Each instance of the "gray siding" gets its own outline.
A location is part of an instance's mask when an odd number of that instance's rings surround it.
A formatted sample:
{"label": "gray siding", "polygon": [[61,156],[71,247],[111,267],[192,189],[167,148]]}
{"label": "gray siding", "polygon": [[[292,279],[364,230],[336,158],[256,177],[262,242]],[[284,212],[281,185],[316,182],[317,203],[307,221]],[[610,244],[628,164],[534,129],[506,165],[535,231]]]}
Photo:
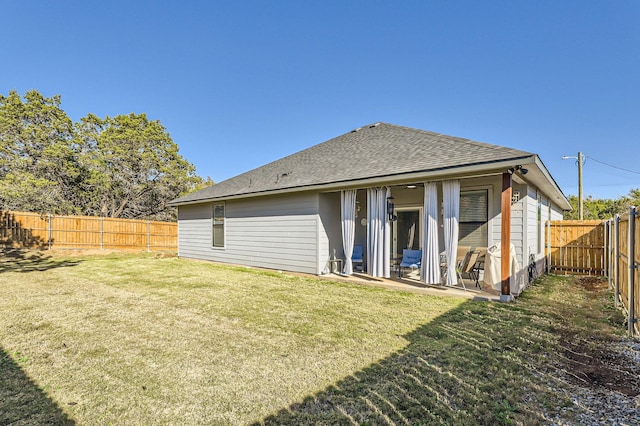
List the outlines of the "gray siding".
{"label": "gray siding", "polygon": [[[340,205],[340,192],[325,193],[310,192],[285,195],[259,197],[225,201],[225,248],[212,247],[212,202],[180,206],[178,214],[179,256],[226,263],[316,274],[322,273],[334,251],[337,258],[343,259]],[[529,253],[536,253],[537,259],[543,259],[543,253],[538,250],[538,240],[545,237],[540,233],[537,218],[537,202],[534,188],[529,188],[525,185],[514,185],[514,190],[520,191],[520,200],[512,206],[511,239],[516,249],[517,259],[526,274]],[[461,190],[487,188],[489,192],[488,246],[501,242],[501,177],[487,177],[478,179],[461,180]],[[366,194],[364,190],[358,190],[358,198],[361,208],[356,226],[356,244],[366,245],[366,226],[361,226],[359,220],[366,216]],[[420,191],[396,190],[397,206],[421,206],[423,195]],[[562,212],[557,206],[552,204],[551,220],[562,219]],[[543,221],[548,218],[547,208],[548,198],[543,197]],[[442,231],[439,244],[444,247]],[[439,186],[439,201],[443,197]]]}
{"label": "gray siding", "polygon": [[550,201],[549,198],[543,195],[541,199],[541,224],[538,237],[539,241],[539,246],[541,249],[537,255],[536,260],[536,268],[539,276],[543,274],[545,269],[545,264],[546,260],[545,255],[546,245],[546,234],[547,230],[546,225],[547,221],[550,219],[549,212],[549,205]]}
{"label": "gray siding", "polygon": [[345,259],[342,241],[341,210],[341,197],[339,192],[320,194],[319,203],[320,201],[318,228],[319,228],[318,237],[319,235],[317,273],[319,274],[324,271],[328,261],[335,251],[336,258]]}
{"label": "gray siding", "polygon": [[[527,267],[529,263],[529,255],[534,253],[535,257],[536,267],[539,275],[543,274],[545,261],[545,252],[546,224],[547,220],[557,220],[562,219],[563,212],[555,205],[550,200],[547,196],[541,193],[541,220],[538,222],[538,209],[536,191],[535,187],[528,187],[526,223],[527,225],[526,244],[527,250],[524,259],[523,268]],[[552,207],[551,218],[549,214],[549,208],[550,202]],[[526,269],[522,272],[525,273]]]}
{"label": "gray siding", "polygon": [[226,263],[318,274],[317,242],[318,238],[318,193],[313,193],[253,198],[240,200],[225,201],[225,248],[212,248],[211,203],[179,206],[179,256]]}
{"label": "gray siding", "polygon": [[212,251],[212,203],[206,203],[207,204],[187,205],[178,207],[178,256],[182,257],[205,258],[200,253]]}
{"label": "gray siding", "polygon": [[539,242],[538,217],[537,195],[536,188],[529,186],[527,190],[527,199],[526,203],[527,205],[526,224],[527,234],[525,250],[523,253],[523,260],[527,265],[529,262],[529,256],[533,254],[537,259],[539,256],[538,246]]}
{"label": "gray siding", "polygon": [[493,178],[493,215],[490,214],[490,228],[488,246],[490,247],[501,242],[501,223],[502,217],[501,212],[502,208],[501,204],[502,200],[502,182],[501,177]]}
{"label": "gray siding", "polygon": [[540,257],[544,257],[545,253],[546,224],[546,222],[550,219],[549,214],[549,205],[550,201],[548,197],[542,196],[541,219],[541,228],[539,238],[541,250],[539,254]]}

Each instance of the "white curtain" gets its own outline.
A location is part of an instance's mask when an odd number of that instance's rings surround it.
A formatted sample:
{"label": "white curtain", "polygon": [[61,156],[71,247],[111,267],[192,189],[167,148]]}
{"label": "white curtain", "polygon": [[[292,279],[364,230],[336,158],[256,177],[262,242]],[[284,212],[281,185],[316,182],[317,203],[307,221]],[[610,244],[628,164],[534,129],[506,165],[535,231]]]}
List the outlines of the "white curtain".
{"label": "white curtain", "polygon": [[345,258],[345,263],[343,273],[350,276],[353,272],[352,258],[355,234],[355,226],[356,190],[346,190],[341,192],[341,218],[343,247]]}
{"label": "white curtain", "polygon": [[384,219],[383,248],[383,259],[382,263],[383,277],[390,278],[391,250],[391,223],[386,212],[386,207],[387,199],[391,197],[391,193],[390,188],[387,187],[385,192],[384,200],[382,203],[384,207],[385,214],[383,214]]}
{"label": "white curtain", "polygon": [[367,270],[368,274],[374,277],[390,277],[390,226],[386,209],[387,199],[390,195],[390,190],[387,188],[369,188],[367,192]]}
{"label": "white curtain", "polygon": [[447,264],[446,285],[457,285],[456,263],[459,231],[460,184],[458,180],[443,181],[443,204],[445,247],[445,252]]}
{"label": "white curtain", "polygon": [[421,275],[421,280],[428,284],[440,284],[441,279],[438,240],[438,213],[437,190],[436,183],[424,183],[424,207],[423,211],[424,219],[424,227],[422,235],[422,245],[423,249]]}

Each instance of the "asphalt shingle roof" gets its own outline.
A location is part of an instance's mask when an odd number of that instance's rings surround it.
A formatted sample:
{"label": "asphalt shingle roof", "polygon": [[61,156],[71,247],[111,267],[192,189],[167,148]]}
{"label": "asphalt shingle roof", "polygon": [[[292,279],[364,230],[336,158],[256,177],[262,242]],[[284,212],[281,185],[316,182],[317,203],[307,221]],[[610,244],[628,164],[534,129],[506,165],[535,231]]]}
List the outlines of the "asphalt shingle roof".
{"label": "asphalt shingle roof", "polygon": [[533,156],[533,153],[412,128],[384,123],[368,125],[224,181],[174,200],[170,204],[182,204],[196,201],[259,193],[379,177],[393,176],[416,172],[425,172],[481,164],[489,164],[500,161]]}

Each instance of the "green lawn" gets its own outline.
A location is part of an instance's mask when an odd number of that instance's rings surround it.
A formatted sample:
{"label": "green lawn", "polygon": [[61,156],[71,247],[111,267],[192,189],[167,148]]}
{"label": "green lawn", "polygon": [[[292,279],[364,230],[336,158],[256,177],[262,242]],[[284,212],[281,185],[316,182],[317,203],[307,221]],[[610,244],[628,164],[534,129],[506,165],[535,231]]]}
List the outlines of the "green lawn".
{"label": "green lawn", "polygon": [[562,409],[571,402],[559,396],[549,387],[550,371],[559,342],[558,329],[566,327],[567,311],[576,317],[569,326],[574,333],[611,332],[616,312],[590,319],[574,309],[577,302],[592,312],[570,279],[544,278],[513,304],[468,301],[464,299],[420,295],[363,286],[154,255],[113,254],[102,256],[68,257],[16,252],[0,261],[0,424],[76,423],[81,424],[223,424],[278,423],[293,424],[481,424],[540,423],[553,416],[569,416]]}

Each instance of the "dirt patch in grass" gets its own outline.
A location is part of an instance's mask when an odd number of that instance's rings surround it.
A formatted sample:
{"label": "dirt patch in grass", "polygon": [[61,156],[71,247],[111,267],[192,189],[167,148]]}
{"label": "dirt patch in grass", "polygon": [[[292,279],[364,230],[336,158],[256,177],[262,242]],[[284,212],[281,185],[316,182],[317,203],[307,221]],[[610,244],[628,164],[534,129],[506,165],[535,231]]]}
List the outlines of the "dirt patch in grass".
{"label": "dirt patch in grass", "polygon": [[[612,351],[612,347],[621,339],[617,336],[601,333],[593,333],[587,336],[576,335],[575,331],[567,328],[559,329],[560,337],[559,343],[566,361],[565,369],[570,373],[568,377],[574,383],[591,389],[595,391],[605,389],[621,393],[628,396],[635,396],[640,394],[640,373],[637,369],[637,365],[630,363],[628,357],[620,353]],[[603,295],[610,293],[607,280],[600,277],[576,277],[576,284],[584,289],[589,299],[603,299]],[[592,315],[604,318],[607,310],[593,310]]]}
{"label": "dirt patch in grass", "polygon": [[586,276],[582,277],[577,277],[576,280],[577,284],[584,288],[588,292],[587,294],[592,297],[597,297],[601,293],[607,292],[609,290],[608,285],[608,281],[602,277],[590,276]]}
{"label": "dirt patch in grass", "polygon": [[612,346],[618,341],[612,338],[603,336],[595,336],[588,340],[581,339],[576,340],[575,336],[562,333],[560,343],[564,350],[563,355],[566,360],[566,370],[570,373],[569,378],[576,384],[587,387],[595,391],[603,388],[621,393],[628,396],[635,396],[640,394],[640,380],[636,366],[628,362],[628,358],[611,350]]}

